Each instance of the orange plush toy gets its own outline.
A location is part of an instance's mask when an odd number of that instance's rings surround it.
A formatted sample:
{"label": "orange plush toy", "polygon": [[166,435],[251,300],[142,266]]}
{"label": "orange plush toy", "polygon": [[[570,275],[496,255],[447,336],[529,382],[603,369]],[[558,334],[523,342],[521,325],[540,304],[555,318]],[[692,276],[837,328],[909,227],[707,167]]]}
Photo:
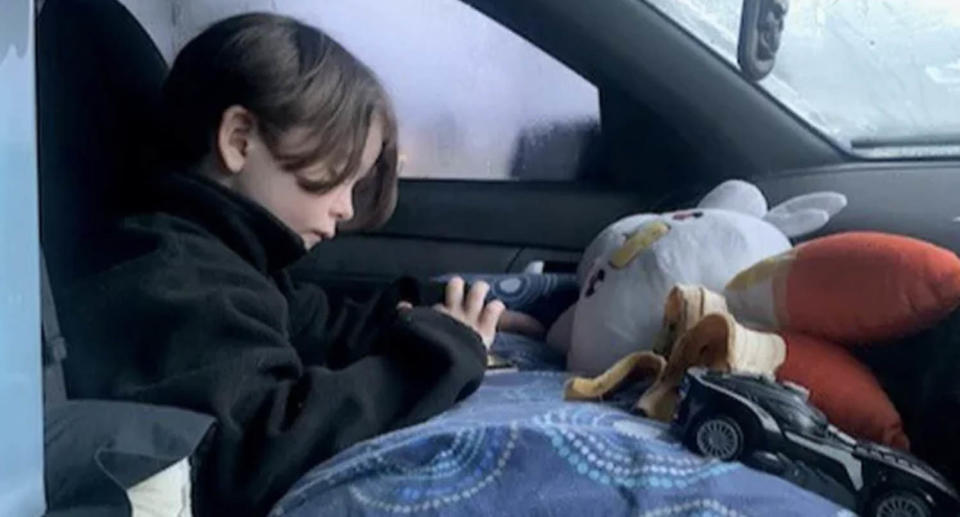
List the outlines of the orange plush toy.
{"label": "orange plush toy", "polygon": [[805,385],[810,389],[812,402],[823,410],[841,428],[879,442],[905,448],[909,446],[895,409],[868,368],[855,359],[850,351],[860,347],[893,346],[897,340],[933,327],[960,306],[960,259],[952,252],[923,241],[896,235],[863,232],[840,234],[813,240],[746,270],[731,281],[725,292],[730,309],[742,321],[758,328],[779,332],[788,343],[786,360],[777,373],[778,377]]}
{"label": "orange plush toy", "polygon": [[675,389],[687,367],[696,366],[761,373],[805,386],[810,392],[810,402],[821,409],[836,426],[856,436],[904,449],[910,448],[899,414],[871,370],[851,353],[859,347],[893,346],[896,340],[919,333],[937,324],[960,305],[960,259],[951,252],[925,242],[901,236],[875,233],[848,233],[812,240],[745,270],[730,282],[722,297],[702,288],[678,286],[667,299],[663,334],[658,339],[660,358],[649,352],[636,353],[594,379],[573,378],[566,387],[569,399],[599,399],[639,373],[657,378],[636,405],[650,417],[669,421],[676,402]]}

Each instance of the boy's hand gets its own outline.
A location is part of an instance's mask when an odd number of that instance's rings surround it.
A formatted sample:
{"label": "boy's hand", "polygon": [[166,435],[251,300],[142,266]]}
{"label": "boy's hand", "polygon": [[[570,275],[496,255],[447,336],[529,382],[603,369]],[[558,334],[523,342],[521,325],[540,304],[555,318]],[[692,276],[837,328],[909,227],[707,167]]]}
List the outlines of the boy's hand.
{"label": "boy's hand", "polygon": [[483,303],[491,287],[484,281],[475,282],[465,294],[465,281],[459,277],[455,277],[447,283],[446,290],[445,302],[441,304],[435,304],[433,308],[450,316],[471,328],[478,333],[486,347],[490,347],[494,339],[500,318],[505,310],[504,304],[498,300],[494,300],[488,303]]}
{"label": "boy's hand", "polygon": [[[459,277],[455,277],[446,284],[445,302],[434,305],[433,309],[448,315],[474,330],[480,337],[485,346],[489,348],[494,340],[498,323],[505,310],[504,304],[498,300],[494,300],[488,303],[483,303],[491,287],[485,282],[475,282],[465,294],[465,281]],[[407,302],[401,302],[397,307],[402,310],[412,308],[411,304]]]}
{"label": "boy's hand", "polygon": [[[449,281],[446,287],[445,303],[435,304],[433,308],[454,318],[476,331],[488,348],[492,344],[496,331],[510,332],[536,338],[542,338],[546,332],[544,325],[531,316],[520,312],[505,310],[503,303],[497,300],[484,304],[484,300],[491,289],[486,282],[480,281],[472,285],[468,294],[464,294],[465,284],[462,278],[456,277]],[[413,308],[409,302],[400,302],[397,308],[402,310]]]}

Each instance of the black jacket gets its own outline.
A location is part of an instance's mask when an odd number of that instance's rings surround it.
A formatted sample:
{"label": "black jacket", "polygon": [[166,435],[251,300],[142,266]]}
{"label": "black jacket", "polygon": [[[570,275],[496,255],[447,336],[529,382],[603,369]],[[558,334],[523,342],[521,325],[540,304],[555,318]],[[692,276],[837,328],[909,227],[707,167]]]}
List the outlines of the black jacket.
{"label": "black jacket", "polygon": [[64,332],[72,345],[65,369],[70,397],[121,399],[176,406],[214,415],[219,422],[199,463],[196,493],[202,515],[262,515],[306,470],[355,443],[390,430],[420,422],[444,410],[476,390],[484,374],[484,348],[478,336],[468,327],[431,309],[419,308],[399,314],[395,307],[400,298],[418,302],[414,283],[397,283],[360,304],[308,285],[297,285],[283,269],[304,254],[301,240],[261,207],[209,181],[193,176],[172,174],[153,187],[147,212],[124,219],[108,239],[91,245],[93,274],[67,291],[61,302]]}

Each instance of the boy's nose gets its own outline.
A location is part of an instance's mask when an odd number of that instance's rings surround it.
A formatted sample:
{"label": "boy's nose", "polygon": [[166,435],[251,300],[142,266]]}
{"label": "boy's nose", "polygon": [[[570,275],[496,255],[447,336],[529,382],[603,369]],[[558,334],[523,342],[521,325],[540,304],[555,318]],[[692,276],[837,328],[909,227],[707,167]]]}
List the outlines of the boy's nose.
{"label": "boy's nose", "polygon": [[333,214],[334,218],[339,221],[348,221],[354,217],[354,211],[352,199],[352,193],[349,192],[338,197],[337,201],[333,206]]}

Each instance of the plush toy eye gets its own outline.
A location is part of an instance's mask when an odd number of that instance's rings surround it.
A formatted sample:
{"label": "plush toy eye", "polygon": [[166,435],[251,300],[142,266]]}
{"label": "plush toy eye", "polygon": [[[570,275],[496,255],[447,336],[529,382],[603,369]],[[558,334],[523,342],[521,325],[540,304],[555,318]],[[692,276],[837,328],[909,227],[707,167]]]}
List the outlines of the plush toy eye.
{"label": "plush toy eye", "polygon": [[643,251],[647,249],[663,237],[670,231],[670,227],[662,221],[655,221],[644,226],[632,234],[617,251],[614,252],[610,261],[610,265],[617,269],[623,269],[628,265]]}
{"label": "plush toy eye", "polygon": [[689,219],[698,219],[703,217],[704,213],[700,211],[695,211],[693,212],[689,212],[674,214],[672,219],[679,221],[683,221]]}
{"label": "plush toy eye", "polygon": [[589,282],[588,281],[588,286],[585,292],[585,297],[588,298],[592,296],[596,293],[596,289],[599,283],[603,282],[605,279],[605,272],[603,269],[599,269],[591,278]]}

